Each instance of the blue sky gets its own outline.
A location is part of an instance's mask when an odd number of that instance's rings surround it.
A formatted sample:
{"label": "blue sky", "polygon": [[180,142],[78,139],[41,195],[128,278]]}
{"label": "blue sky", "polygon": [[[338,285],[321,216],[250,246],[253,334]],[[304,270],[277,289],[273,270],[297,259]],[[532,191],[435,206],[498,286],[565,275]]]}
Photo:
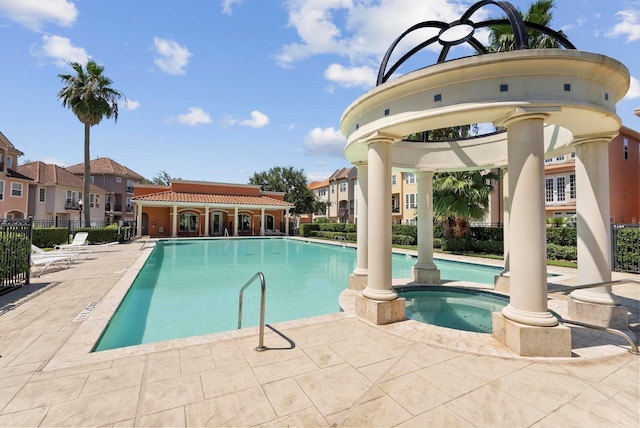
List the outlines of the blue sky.
{"label": "blue sky", "polygon": [[[327,178],[335,169],[349,165],[342,153],[346,139],[339,132],[339,120],[346,107],[373,86],[382,56],[394,39],[411,25],[425,20],[454,21],[476,1],[446,0],[152,0],[0,0],[0,95],[0,131],[26,155],[22,158],[69,166],[83,161],[83,126],[68,109],[63,109],[56,95],[61,87],[59,73],[72,73],[67,62],[92,59],[106,68],[104,74],[113,80],[113,87],[125,93],[128,103],[116,123],[108,119],[91,129],[91,157],[110,157],[150,179],[162,170],[176,178],[245,184],[252,174],[276,166],[290,166],[304,170],[310,180]],[[640,0],[556,0],[552,29],[562,29],[578,49],[608,55],[627,65],[632,76],[631,88],[617,108],[624,125],[640,131],[640,119],[632,114],[640,104]],[[414,68],[434,64],[438,55],[433,50],[417,58]],[[497,6],[484,6],[473,19],[502,16]],[[526,11],[531,0],[511,0],[512,4]],[[472,53],[457,47],[453,57]],[[476,34],[484,42],[487,34]]]}

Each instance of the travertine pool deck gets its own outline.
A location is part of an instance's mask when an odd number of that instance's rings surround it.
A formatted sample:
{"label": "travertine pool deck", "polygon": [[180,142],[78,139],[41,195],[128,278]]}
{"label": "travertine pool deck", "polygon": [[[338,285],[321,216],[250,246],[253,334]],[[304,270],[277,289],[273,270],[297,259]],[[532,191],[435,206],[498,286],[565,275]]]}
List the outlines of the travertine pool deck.
{"label": "travertine pool deck", "polygon": [[[345,312],[272,325],[296,343],[292,350],[288,342],[267,328],[264,345],[273,349],[257,353],[257,328],[89,354],[88,350],[123,292],[136,274],[147,251],[139,241],[97,249],[64,270],[52,268],[23,288],[0,297],[0,426],[373,426],[616,427],[637,427],[640,423],[640,357],[628,353],[626,341],[606,333],[571,326],[574,358],[519,358],[488,335],[460,332],[408,321],[387,326],[373,326],[355,317],[348,309],[349,292],[341,297]],[[630,324],[637,343],[640,286],[633,282],[612,287],[630,310]],[[553,290],[576,283],[574,270],[549,268],[564,273],[549,285]],[[549,307],[562,315],[567,306],[562,298],[550,300]],[[639,276],[614,273],[614,279]]]}

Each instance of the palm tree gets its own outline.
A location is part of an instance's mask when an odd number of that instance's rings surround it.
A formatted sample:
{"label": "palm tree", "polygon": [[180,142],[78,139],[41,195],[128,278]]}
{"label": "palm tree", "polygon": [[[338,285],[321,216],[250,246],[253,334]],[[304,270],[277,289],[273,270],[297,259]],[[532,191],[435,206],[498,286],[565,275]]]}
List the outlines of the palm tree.
{"label": "palm tree", "polygon": [[[118,100],[123,97],[122,93],[110,87],[112,80],[102,75],[104,67],[100,66],[93,60],[89,60],[85,68],[75,61],[69,64],[76,73],[75,75],[65,74],[58,75],[65,86],[58,92],[57,96],[62,102],[62,106],[71,109],[80,122],[84,124],[84,180],[83,197],[88,201],[90,193],[90,127],[99,124],[104,117],[109,118],[114,117],[114,121],[117,122],[118,114]],[[87,203],[84,215],[85,225],[90,225],[90,210]]]}
{"label": "palm tree", "polygon": [[469,219],[480,220],[486,215],[488,208],[489,196],[493,189],[493,182],[498,180],[498,176],[492,172],[475,171],[443,172],[434,174],[433,185],[433,207],[434,217],[443,221],[444,232],[447,237],[463,238],[467,236],[469,231]]}
{"label": "palm tree", "polygon": [[[506,25],[500,25],[492,26],[489,35],[489,43],[488,50],[495,52],[511,51],[516,49],[515,38],[512,26]],[[520,11],[523,20],[529,22],[543,26],[548,27],[552,19],[553,0],[538,0],[530,4],[529,9],[524,13]],[[554,38],[539,31],[531,29],[527,29],[529,47],[533,49],[560,48],[560,43]],[[562,30],[558,32],[563,36]]]}

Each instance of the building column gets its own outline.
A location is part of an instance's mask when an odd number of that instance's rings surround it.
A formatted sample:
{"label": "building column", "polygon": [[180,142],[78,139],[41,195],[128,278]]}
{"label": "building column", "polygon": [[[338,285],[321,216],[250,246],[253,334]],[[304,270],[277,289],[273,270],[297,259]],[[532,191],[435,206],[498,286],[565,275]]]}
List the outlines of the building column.
{"label": "building column", "polygon": [[390,323],[406,319],[404,298],[399,298],[392,285],[391,194],[391,158],[392,144],[396,138],[377,133],[368,140],[368,184],[367,189],[368,201],[368,244],[367,249],[368,276],[367,285],[361,295],[357,296],[355,301],[356,315],[360,316],[377,325]]}
{"label": "building column", "polygon": [[510,288],[510,268],[509,245],[509,239],[510,229],[509,224],[510,210],[509,185],[509,171],[508,166],[502,169],[503,173],[502,184],[503,214],[503,251],[504,267],[502,272],[494,277],[494,289],[499,292],[509,294]]}
{"label": "building column", "polygon": [[209,206],[205,206],[204,225],[204,236],[207,237],[209,236],[209,222],[210,224],[209,217],[210,213],[209,210]]}
{"label": "building column", "polygon": [[136,203],[137,214],[136,225],[136,236],[138,237],[142,236],[142,204],[140,203]]}
{"label": "building column", "polygon": [[238,206],[235,206],[234,209],[234,236],[238,236]]}
{"label": "building column", "polygon": [[[597,138],[586,138],[578,142],[575,147],[576,157],[576,193],[577,227],[578,281],[580,285],[593,284],[611,281],[611,247],[608,145],[613,136],[604,136]],[[611,285],[572,291],[569,307],[569,315],[572,319],[605,327],[628,329],[628,316],[626,308],[619,306],[619,301],[612,293]]]}
{"label": "building column", "polygon": [[356,165],[358,185],[358,190],[356,196],[358,210],[356,264],[356,267],[349,278],[349,289],[362,290],[367,286],[368,272],[368,178],[368,166],[365,162]]}
{"label": "building column", "polygon": [[265,222],[265,208],[263,207],[261,208],[260,223],[260,236],[264,236],[265,234],[265,226],[264,228]]}
{"label": "building column", "polygon": [[571,330],[558,322],[548,309],[547,302],[546,230],[544,176],[544,121],[546,114],[541,108],[515,108],[511,116],[499,125],[507,127],[507,146],[508,150],[510,214],[509,218],[510,302],[502,311],[493,313],[492,320],[492,333],[494,337],[521,356],[567,357],[571,356]]}
{"label": "building column", "polygon": [[285,212],[285,236],[289,236],[289,226],[290,218],[289,209],[286,209]]}
{"label": "building column", "polygon": [[178,220],[177,209],[177,205],[173,205],[172,208],[173,217],[172,220],[172,237],[177,237],[177,230]]}
{"label": "building column", "polygon": [[416,173],[417,181],[417,199],[418,215],[417,223],[418,251],[418,261],[413,268],[413,278],[415,282],[422,284],[440,284],[440,271],[433,262],[433,177],[434,173],[429,171],[419,171]]}

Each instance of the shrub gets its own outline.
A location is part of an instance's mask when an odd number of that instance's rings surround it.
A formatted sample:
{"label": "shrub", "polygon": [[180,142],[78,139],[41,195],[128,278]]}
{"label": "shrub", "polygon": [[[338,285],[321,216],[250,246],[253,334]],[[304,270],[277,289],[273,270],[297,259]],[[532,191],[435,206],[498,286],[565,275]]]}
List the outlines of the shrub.
{"label": "shrub", "polygon": [[470,227],[470,237],[479,241],[503,241],[503,227]]}
{"label": "shrub", "polygon": [[473,241],[473,250],[479,252],[489,254],[493,254],[500,255],[504,254],[504,243],[501,239],[500,241],[494,240],[486,240],[482,241]]}
{"label": "shrub", "polygon": [[562,246],[566,246],[575,247],[577,244],[577,229],[572,227],[552,227],[546,229],[546,238],[548,244],[553,244]]}
{"label": "shrub", "polygon": [[31,244],[29,236],[17,233],[7,233],[0,236],[0,278],[5,279],[10,279],[19,274],[25,273],[29,271],[29,254],[31,250]]}
{"label": "shrub", "polygon": [[557,260],[566,260],[570,261],[577,260],[577,250],[575,247],[558,245],[551,243],[547,243],[547,258]]}
{"label": "shrub", "polygon": [[68,234],[69,232],[67,228],[32,228],[32,242],[34,246],[41,247],[53,247],[57,245],[64,244],[68,243]]}
{"label": "shrub", "polygon": [[395,245],[415,245],[415,238],[411,236],[405,235],[394,235],[396,234],[392,235],[392,244]]}
{"label": "shrub", "polygon": [[623,228],[613,230],[615,241],[615,267],[617,270],[621,270],[633,272],[637,272],[640,265],[640,247],[638,244],[640,241],[640,228]]}
{"label": "shrub", "polygon": [[314,223],[316,224],[300,224],[299,230],[300,236],[306,237],[313,236],[311,233],[312,231],[316,231],[320,230],[320,224]]}
{"label": "shrub", "polygon": [[467,251],[472,251],[472,241],[467,239],[451,238],[443,238],[442,243],[442,249],[446,251],[458,252]]}
{"label": "shrub", "polygon": [[417,225],[413,225],[393,224],[392,227],[392,235],[398,235],[411,236],[416,243],[417,241]]}

